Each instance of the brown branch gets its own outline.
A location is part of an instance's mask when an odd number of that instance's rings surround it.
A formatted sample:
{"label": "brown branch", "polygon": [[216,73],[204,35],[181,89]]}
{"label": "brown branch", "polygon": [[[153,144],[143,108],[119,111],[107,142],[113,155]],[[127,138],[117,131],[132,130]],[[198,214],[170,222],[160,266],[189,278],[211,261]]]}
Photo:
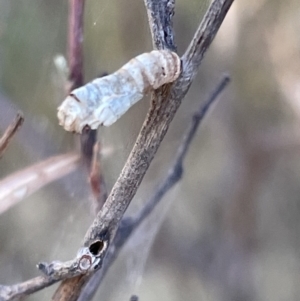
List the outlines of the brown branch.
{"label": "brown branch", "polygon": [[101,161],[101,151],[100,142],[98,142],[94,145],[93,154],[91,168],[89,179],[90,184],[94,198],[95,202],[94,203],[94,210],[96,214],[100,211],[104,204],[106,199],[107,199],[107,191],[104,178],[102,172],[100,163]]}
{"label": "brown branch", "polygon": [[192,142],[201,123],[206,115],[208,110],[229,83],[229,77],[225,75],[215,89],[204,103],[200,105],[199,109],[193,114],[191,123],[184,136],[178,150],[173,164],[166,175],[165,179],[161,181],[161,183],[154,194],[134,217],[123,219],[119,228],[118,229],[112,246],[109,250],[106,258],[101,269],[94,274],[88,284],[83,290],[81,295],[78,301],[90,301],[103,280],[108,270],[112,265],[124,244],[128,241],[132,234],[153,211],[166,194],[182,177],[184,169],[183,168],[183,163]]}
{"label": "brown branch", "polygon": [[[84,14],[84,10],[85,0],[69,0],[69,14],[68,37],[68,54],[69,76],[69,84],[67,88],[67,93],[68,93],[84,84],[83,69],[83,36]],[[97,131],[93,130],[86,129],[80,137],[81,151],[82,158],[87,167],[89,173],[93,150],[93,147],[96,141]]]}
{"label": "brown branch", "polygon": [[9,144],[11,140],[23,123],[24,122],[24,118],[22,113],[18,113],[15,119],[8,127],[1,138],[0,139],[0,158],[2,157]]}
{"label": "brown branch", "polygon": [[76,154],[68,153],[69,154],[60,155],[49,158],[46,160],[10,175],[0,181],[0,214],[4,212],[45,185],[66,175],[75,170],[78,165],[79,158]]}
{"label": "brown branch", "polygon": [[82,74],[83,66],[83,24],[84,6],[85,0],[69,0],[69,22],[68,45],[68,60],[70,73],[69,74],[70,86],[68,90],[70,91],[74,89],[83,85],[83,72]]}
{"label": "brown branch", "polygon": [[84,274],[69,279],[65,279],[59,286],[55,292],[51,300],[54,301],[74,301],[78,300],[80,294],[83,288],[92,276],[91,274]]}

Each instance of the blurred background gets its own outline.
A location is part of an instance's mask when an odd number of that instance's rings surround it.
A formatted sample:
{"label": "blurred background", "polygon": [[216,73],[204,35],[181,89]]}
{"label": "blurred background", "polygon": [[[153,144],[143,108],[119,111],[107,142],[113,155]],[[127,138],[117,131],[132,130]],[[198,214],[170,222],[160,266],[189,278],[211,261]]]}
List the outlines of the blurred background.
{"label": "blurred background", "polygon": [[[134,214],[151,196],[171,165],[182,136],[200,102],[210,94],[224,72],[231,74],[232,82],[206,117],[193,143],[185,162],[183,179],[170,192],[153,214],[128,243],[102,285],[95,300],[129,300],[130,294],[138,294],[140,301],[173,300],[253,301],[258,300],[299,300],[300,288],[300,62],[300,7],[298,1],[258,0],[254,1],[236,0],[211,47],[207,53],[197,76],[127,213]],[[57,0],[0,0],[0,133],[2,134],[19,109],[24,113],[25,122],[0,162],[0,175],[2,180],[20,170],[54,156],[79,149],[77,139],[57,125],[56,109],[65,96],[65,81],[63,71],[55,65],[56,56],[66,56],[67,38],[68,2]],[[50,183],[1,214],[0,223],[0,284],[12,284],[26,280],[39,274],[35,265],[40,261],[65,260],[73,258],[93,217],[92,198],[85,168],[81,165],[76,171]],[[84,76],[86,82],[105,72],[113,72],[134,56],[152,49],[152,45],[143,1],[131,0],[115,1],[87,0],[85,10],[84,43]],[[133,145],[149,106],[149,98],[136,105],[112,127],[99,129],[98,138],[102,146],[102,170],[109,191],[112,187]],[[174,22],[179,55],[183,54],[209,4],[209,0],[177,0]],[[29,297],[28,300],[49,300],[54,290],[55,285]]]}

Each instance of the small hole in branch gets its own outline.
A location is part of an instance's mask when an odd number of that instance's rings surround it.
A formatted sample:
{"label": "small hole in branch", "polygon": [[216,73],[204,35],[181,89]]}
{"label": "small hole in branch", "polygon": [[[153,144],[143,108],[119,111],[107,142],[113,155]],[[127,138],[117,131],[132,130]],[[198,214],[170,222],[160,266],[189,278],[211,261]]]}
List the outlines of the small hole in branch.
{"label": "small hole in branch", "polygon": [[99,240],[100,241],[97,241],[91,244],[89,248],[89,251],[95,256],[99,254],[103,248],[104,246],[104,242]]}

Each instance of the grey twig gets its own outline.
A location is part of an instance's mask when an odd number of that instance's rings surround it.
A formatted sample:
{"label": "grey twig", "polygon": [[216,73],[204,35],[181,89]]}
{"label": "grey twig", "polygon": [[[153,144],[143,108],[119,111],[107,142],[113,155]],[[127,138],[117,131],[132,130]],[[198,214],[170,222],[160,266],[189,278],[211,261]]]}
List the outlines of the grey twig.
{"label": "grey twig", "polygon": [[53,278],[45,276],[39,276],[24,282],[17,284],[9,286],[5,286],[1,285],[0,288],[0,301],[13,300],[16,298],[21,298],[51,285],[58,281],[59,280],[54,280]]}
{"label": "grey twig", "polygon": [[0,158],[2,157],[9,144],[11,140],[23,123],[24,122],[24,118],[22,113],[18,113],[15,119],[8,127],[1,138],[0,139]]}
{"label": "grey twig", "polygon": [[183,170],[183,163],[191,144],[202,121],[213,102],[215,102],[218,97],[229,83],[229,76],[225,75],[215,89],[204,103],[200,105],[198,110],[193,114],[191,123],[184,136],[178,150],[173,164],[166,175],[165,179],[161,183],[154,194],[134,217],[123,219],[118,229],[114,240],[112,246],[109,250],[105,260],[101,269],[95,273],[82,292],[78,301],[90,301],[104,278],[108,270],[112,265],[126,241],[129,239],[132,234],[153,211],[156,206],[163,198],[168,191],[182,178]]}
{"label": "grey twig", "polygon": [[43,161],[11,174],[5,178],[0,180],[0,214],[1,214],[39,189],[47,184],[64,176],[72,172],[77,168],[79,159],[77,154],[68,153],[67,154],[51,157]]}
{"label": "grey twig", "polygon": [[174,39],[173,22],[173,17],[175,9],[175,0],[144,0],[146,8],[152,37],[153,47],[156,49],[168,49],[176,52],[176,47]]}
{"label": "grey twig", "polygon": [[202,61],[204,55],[206,51],[210,45],[216,34],[218,30],[234,0],[230,0],[226,1],[222,0],[223,1],[215,1],[209,6],[208,10],[202,20],[200,25],[197,30],[193,38],[183,56],[182,59],[185,65],[185,69],[191,74],[191,82],[197,73],[197,71]]}

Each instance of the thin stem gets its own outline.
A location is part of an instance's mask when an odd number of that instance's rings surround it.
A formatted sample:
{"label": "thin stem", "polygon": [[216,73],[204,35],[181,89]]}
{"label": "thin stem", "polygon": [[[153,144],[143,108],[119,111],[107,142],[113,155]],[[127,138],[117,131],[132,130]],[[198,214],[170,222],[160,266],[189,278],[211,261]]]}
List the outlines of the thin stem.
{"label": "thin stem", "polygon": [[2,157],[8,146],[11,140],[18,130],[22,125],[24,121],[24,118],[22,113],[18,113],[16,117],[13,121],[8,127],[1,138],[0,139],[0,158]]}
{"label": "thin stem", "polygon": [[83,72],[82,74],[83,68],[83,22],[84,8],[85,0],[69,0],[69,23],[68,46],[68,54],[69,68],[70,72],[69,77],[70,83],[71,81],[70,90],[72,90],[83,85]]}

